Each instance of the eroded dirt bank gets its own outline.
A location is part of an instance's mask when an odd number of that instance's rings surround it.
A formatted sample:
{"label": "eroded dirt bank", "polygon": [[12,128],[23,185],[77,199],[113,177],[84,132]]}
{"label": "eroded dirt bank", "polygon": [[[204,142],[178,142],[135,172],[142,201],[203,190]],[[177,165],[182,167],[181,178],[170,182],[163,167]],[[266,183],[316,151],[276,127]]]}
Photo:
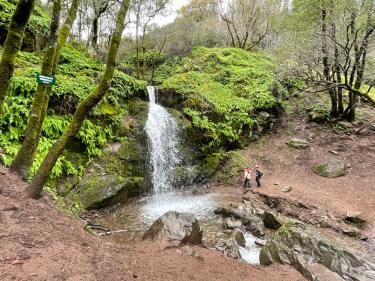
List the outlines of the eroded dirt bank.
{"label": "eroded dirt bank", "polygon": [[100,280],[104,281],[129,280],[206,280],[241,280],[267,281],[271,280],[286,281],[301,281],[306,280],[291,267],[278,265],[269,267],[253,266],[237,260],[223,257],[221,253],[198,247],[193,248],[199,252],[200,258],[181,255],[181,251],[174,249],[164,249],[169,245],[162,243],[145,242],[130,244],[115,244],[89,234],[83,228],[83,223],[56,209],[50,199],[46,197],[39,201],[23,199],[24,184],[2,167],[0,169],[0,280],[50,281],[54,280],[85,281]]}

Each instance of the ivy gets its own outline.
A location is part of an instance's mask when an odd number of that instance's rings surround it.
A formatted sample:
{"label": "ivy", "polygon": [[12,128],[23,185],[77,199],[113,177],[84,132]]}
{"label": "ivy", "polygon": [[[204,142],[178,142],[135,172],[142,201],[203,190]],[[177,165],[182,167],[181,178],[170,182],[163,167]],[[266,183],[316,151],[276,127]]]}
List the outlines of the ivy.
{"label": "ivy", "polygon": [[[62,51],[57,78],[57,84],[53,89],[50,99],[49,110],[44,122],[41,136],[30,175],[34,175],[49,150],[68,125],[79,102],[85,98],[96,85],[96,80],[103,65],[95,61],[77,47],[68,44]],[[87,164],[96,156],[100,155],[102,148],[109,142],[124,140],[115,134],[123,118],[127,114],[126,103],[135,93],[145,90],[146,84],[116,70],[109,93],[92,111],[89,119],[85,121],[71,149],[78,150],[80,154],[87,161],[75,161],[69,156],[73,153],[66,153],[59,158],[52,173],[51,178],[57,178],[63,175],[80,175]],[[43,54],[37,53],[20,52],[17,61],[17,68],[11,82],[10,92],[5,101],[5,112],[0,123],[0,160],[4,165],[9,166],[19,150],[27,124],[34,95],[37,88],[35,73],[40,71],[40,64]]]}

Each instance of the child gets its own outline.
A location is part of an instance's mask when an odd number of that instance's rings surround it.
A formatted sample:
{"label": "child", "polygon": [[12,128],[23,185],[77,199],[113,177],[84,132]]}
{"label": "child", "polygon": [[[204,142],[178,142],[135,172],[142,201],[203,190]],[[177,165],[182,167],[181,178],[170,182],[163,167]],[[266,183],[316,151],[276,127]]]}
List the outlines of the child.
{"label": "child", "polygon": [[247,165],[244,170],[244,188],[251,188],[251,182],[250,184],[251,174],[251,170]]}
{"label": "child", "polygon": [[258,188],[259,187],[261,186],[261,184],[260,180],[263,175],[264,174],[260,171],[258,166],[256,164],[255,169],[255,180]]}

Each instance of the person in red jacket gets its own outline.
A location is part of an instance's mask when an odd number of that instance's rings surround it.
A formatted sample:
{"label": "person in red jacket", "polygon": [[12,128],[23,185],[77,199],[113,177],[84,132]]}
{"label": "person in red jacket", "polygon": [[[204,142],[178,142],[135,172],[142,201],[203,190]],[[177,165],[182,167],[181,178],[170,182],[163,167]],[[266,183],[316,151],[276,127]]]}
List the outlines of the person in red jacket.
{"label": "person in red jacket", "polygon": [[250,166],[246,166],[244,170],[244,188],[249,189],[247,188],[251,188],[251,184],[250,179],[251,181],[251,172],[252,172],[250,168],[248,167]]}

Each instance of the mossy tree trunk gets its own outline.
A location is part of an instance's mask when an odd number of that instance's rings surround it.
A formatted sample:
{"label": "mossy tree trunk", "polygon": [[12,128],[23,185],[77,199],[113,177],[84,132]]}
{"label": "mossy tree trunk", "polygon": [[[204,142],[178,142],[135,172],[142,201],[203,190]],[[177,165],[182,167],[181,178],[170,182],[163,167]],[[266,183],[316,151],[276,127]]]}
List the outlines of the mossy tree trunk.
{"label": "mossy tree trunk", "polygon": [[99,84],[78,106],[69,125],[62,135],[52,147],[45,158],[27,190],[29,196],[36,199],[40,198],[43,187],[47,179],[54,167],[56,162],[64,150],[67,144],[74,139],[76,135],[79,131],[85,119],[93,107],[100,102],[107,92],[110,87],[115,69],[116,66],[117,56],[125,26],[125,18],[130,4],[130,0],[123,0],[117,16],[116,27],[115,31],[112,37],[109,49],[106,68],[104,74],[101,79]]}
{"label": "mossy tree trunk", "polygon": [[35,0],[19,0],[17,4],[16,9],[12,17],[10,25],[8,31],[6,40],[4,46],[4,51],[1,59],[0,66],[0,118],[2,117],[4,109],[4,104],[7,93],[9,88],[10,80],[13,74],[14,70],[14,62],[17,55],[22,46],[25,29],[29,20],[35,5]]}
{"label": "mossy tree trunk", "polygon": [[[37,91],[34,98],[28,125],[25,132],[25,138],[21,147],[11,166],[11,169],[25,179],[26,179],[31,168],[37,148],[42,133],[42,129],[45,117],[47,113],[49,98],[52,91],[52,86],[48,85],[38,85]],[[73,24],[76,18],[80,0],[73,0],[67,17],[63,25],[58,30],[60,16],[61,4],[61,0],[55,0],[54,4],[53,17],[51,25],[51,30],[49,44],[46,51],[41,71],[43,75],[52,76],[56,75],[60,51],[61,51],[70,33]]]}

